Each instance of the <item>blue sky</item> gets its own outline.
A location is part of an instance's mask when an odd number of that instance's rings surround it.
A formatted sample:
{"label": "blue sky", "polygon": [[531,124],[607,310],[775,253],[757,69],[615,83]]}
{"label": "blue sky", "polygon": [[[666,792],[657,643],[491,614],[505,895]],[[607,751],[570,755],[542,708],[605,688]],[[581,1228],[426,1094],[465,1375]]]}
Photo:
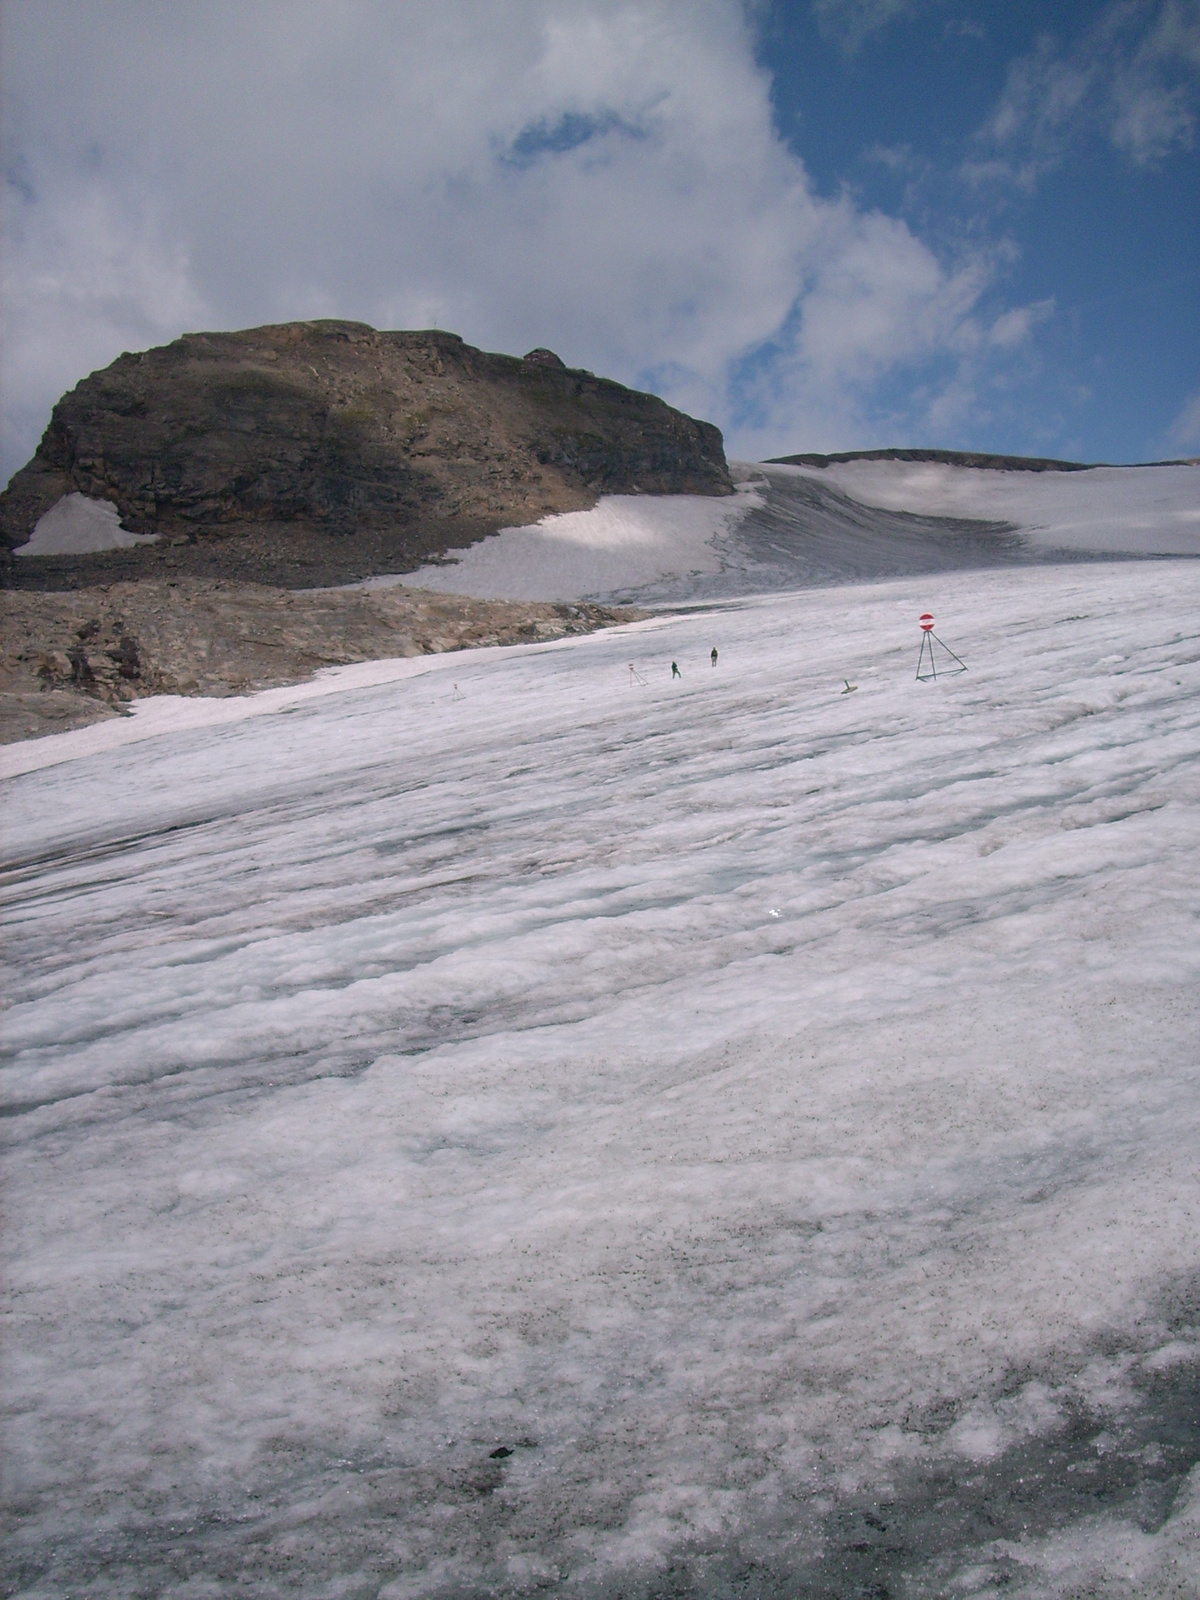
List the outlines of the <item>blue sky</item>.
{"label": "blue sky", "polygon": [[1195,123],[1200,112],[1200,0],[969,3],[929,0],[527,0],[501,8],[482,0],[207,0],[203,8],[137,0],[3,0],[3,474],[30,455],[55,399],[90,369],[188,330],[337,315],[393,327],[443,326],[490,350],[551,346],[567,361],[653,390],[721,426],[734,456],[910,444],[1123,460],[1200,454],[1200,213]]}
{"label": "blue sky", "polygon": [[[1200,183],[1193,132],[1200,59],[1200,21],[1195,8],[1021,0],[966,5],[886,3],[773,4],[761,19],[757,55],[771,75],[776,124],[823,194],[850,190],[864,205],[907,218],[920,236],[947,254],[985,242],[1008,255],[991,292],[1001,301],[1038,306],[1044,311],[1026,372],[1013,375],[1011,400],[998,399],[985,424],[966,422],[958,441],[971,447],[1053,450],[1091,458],[1129,459],[1187,443],[1169,432],[1200,385]],[[1116,130],[1123,77],[1126,101],[1142,93],[1142,121],[1122,140]],[[996,113],[1010,106],[1015,114],[1009,138],[995,136]],[[1159,29],[1168,35],[1151,61],[1136,62]],[[1048,110],[1057,91],[1064,98],[1056,116]],[[1192,434],[1190,450],[1200,454],[1200,434]]]}

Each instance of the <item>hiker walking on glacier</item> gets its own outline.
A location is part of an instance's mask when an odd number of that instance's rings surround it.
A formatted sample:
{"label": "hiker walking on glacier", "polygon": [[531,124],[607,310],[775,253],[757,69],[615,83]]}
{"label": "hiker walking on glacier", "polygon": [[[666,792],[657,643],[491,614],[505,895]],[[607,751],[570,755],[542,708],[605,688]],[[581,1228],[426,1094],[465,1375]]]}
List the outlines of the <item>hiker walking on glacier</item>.
{"label": "hiker walking on glacier", "polygon": [[672,681],[676,678],[681,678],[681,674],[677,664],[673,659],[671,664],[672,676]]}

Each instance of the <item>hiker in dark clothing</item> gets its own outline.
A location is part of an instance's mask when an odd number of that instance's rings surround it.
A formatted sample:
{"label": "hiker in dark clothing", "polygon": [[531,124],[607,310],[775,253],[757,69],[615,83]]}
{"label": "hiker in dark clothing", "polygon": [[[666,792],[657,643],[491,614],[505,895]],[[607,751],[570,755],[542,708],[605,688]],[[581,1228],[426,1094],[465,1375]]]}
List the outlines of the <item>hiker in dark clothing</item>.
{"label": "hiker in dark clothing", "polygon": [[681,674],[676,662],[672,661],[671,665],[672,671],[672,679],[681,678]]}
{"label": "hiker in dark clothing", "polygon": [[715,669],[718,659],[718,649],[714,646],[711,652],[711,664]]}

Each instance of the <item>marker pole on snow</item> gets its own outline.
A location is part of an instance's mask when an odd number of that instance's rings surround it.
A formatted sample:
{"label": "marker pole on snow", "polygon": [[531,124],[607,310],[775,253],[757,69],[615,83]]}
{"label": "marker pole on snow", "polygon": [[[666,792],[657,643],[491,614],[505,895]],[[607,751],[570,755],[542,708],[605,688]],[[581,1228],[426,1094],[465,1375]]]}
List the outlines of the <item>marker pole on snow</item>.
{"label": "marker pole on snow", "polygon": [[934,617],[929,613],[924,613],[920,618],[921,640],[916,675],[918,681],[936,680],[939,675],[934,650],[935,644],[955,665],[943,665],[941,675],[946,676],[968,671],[966,664],[934,634]]}

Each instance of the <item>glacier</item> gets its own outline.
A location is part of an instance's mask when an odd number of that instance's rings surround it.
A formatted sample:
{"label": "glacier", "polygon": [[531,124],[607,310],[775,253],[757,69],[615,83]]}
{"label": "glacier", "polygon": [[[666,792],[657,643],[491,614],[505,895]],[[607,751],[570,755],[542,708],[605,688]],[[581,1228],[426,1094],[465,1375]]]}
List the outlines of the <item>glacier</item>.
{"label": "glacier", "polygon": [[950,463],[857,460],[819,469],[772,466],[764,470],[773,475],[793,474],[833,486],[862,504],[893,511],[1006,522],[1022,532],[1034,547],[1048,551],[1177,556],[1200,554],[1200,467],[1194,463],[1166,463],[1144,466],[1099,466],[1067,471],[1042,471],[965,468]]}
{"label": "glacier", "polygon": [[[397,663],[193,712],[182,701],[6,752],[5,843],[6,1593],[26,1595],[559,1595],[1194,1596],[1200,1571],[1200,873],[1200,566],[1188,560],[993,567],[732,597],[580,639]],[[917,683],[918,616],[928,609],[968,672]]]}
{"label": "glacier", "polygon": [[504,530],[402,578],[412,586],[488,598],[531,600],[585,599],[662,605],[942,571],[1117,557],[1121,558],[1200,557],[1200,463],[1040,472],[967,468],[949,464],[862,460],[822,468],[731,461],[737,493],[727,498],[606,496],[590,511],[548,516],[535,525]]}

